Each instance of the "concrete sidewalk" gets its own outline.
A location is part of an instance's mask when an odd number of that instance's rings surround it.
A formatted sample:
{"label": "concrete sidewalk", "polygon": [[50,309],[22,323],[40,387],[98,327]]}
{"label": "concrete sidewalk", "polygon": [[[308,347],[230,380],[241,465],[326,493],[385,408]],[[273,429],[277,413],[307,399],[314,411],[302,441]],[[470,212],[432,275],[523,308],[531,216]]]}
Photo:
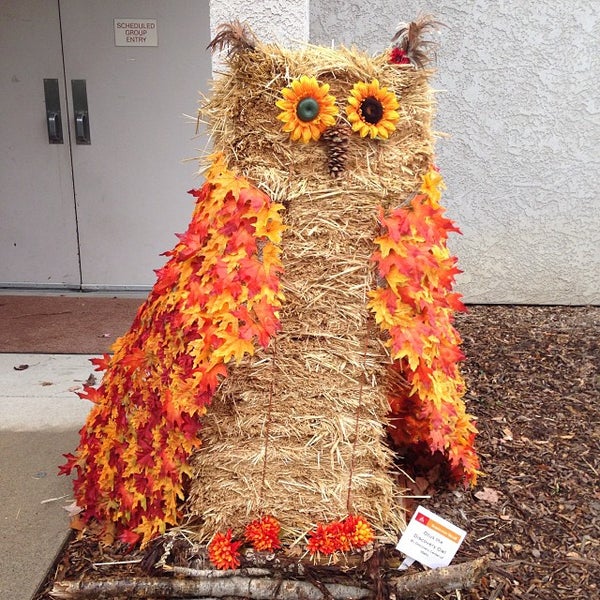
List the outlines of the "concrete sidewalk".
{"label": "concrete sidewalk", "polygon": [[87,355],[0,354],[0,522],[2,526],[0,538],[0,598],[8,600],[30,600],[54,559],[69,530],[69,517],[63,507],[72,502],[72,488],[69,478],[57,476],[58,468],[64,461],[62,454],[73,451],[78,443],[78,431],[83,423],[91,405],[76,395],[94,369]]}

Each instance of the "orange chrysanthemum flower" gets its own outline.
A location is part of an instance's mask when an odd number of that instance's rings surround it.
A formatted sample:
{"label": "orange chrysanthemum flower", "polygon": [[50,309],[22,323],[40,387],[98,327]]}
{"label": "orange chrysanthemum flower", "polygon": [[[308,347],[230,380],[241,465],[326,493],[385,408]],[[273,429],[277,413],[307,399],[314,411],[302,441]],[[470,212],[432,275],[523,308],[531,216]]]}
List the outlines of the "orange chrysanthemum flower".
{"label": "orange chrysanthemum flower", "polygon": [[346,530],[350,543],[353,548],[361,548],[374,541],[374,534],[372,529],[368,522],[363,517],[354,515],[350,515],[345,521]]}
{"label": "orange chrysanthemum flower", "polygon": [[284,97],[276,102],[276,106],[283,111],[276,117],[283,122],[282,131],[290,133],[290,137],[294,141],[300,140],[305,143],[318,140],[321,135],[327,128],[335,123],[338,110],[335,104],[335,97],[329,94],[329,84],[320,84],[314,77],[303,76],[292,81],[289,87],[283,88],[280,94]]}
{"label": "orange chrysanthemum flower", "polygon": [[308,540],[307,547],[310,553],[313,554],[319,553],[328,555],[333,553],[338,550],[339,544],[332,526],[338,523],[338,522],[327,524],[318,523],[316,530],[311,533]]}
{"label": "orange chrysanthemum flower", "polygon": [[214,564],[216,568],[224,570],[229,569],[235,569],[240,566],[239,555],[239,548],[242,544],[242,541],[232,541],[232,532],[230,528],[226,534],[218,533],[213,538],[208,547],[208,553],[210,561]]}
{"label": "orange chrysanthemum flower", "polygon": [[385,87],[380,87],[379,80],[375,79],[370,83],[359,82],[355,84],[347,101],[346,113],[353,130],[359,133],[362,138],[368,135],[372,138],[378,137],[387,139],[396,128],[395,124],[399,118],[399,113],[395,110],[400,106],[395,95]]}
{"label": "orange chrysanthemum flower", "polygon": [[271,516],[267,516],[253,521],[245,528],[245,537],[251,543],[255,550],[260,551],[272,551],[281,547],[281,543],[279,539],[280,526],[277,520]]}
{"label": "orange chrysanthemum flower", "polygon": [[374,534],[372,528],[363,517],[355,515],[350,515],[341,521],[336,521],[326,524],[318,524],[316,529],[309,536],[307,547],[310,553],[314,554],[318,553],[328,555],[338,551],[344,552],[365,547],[368,544],[374,541]]}

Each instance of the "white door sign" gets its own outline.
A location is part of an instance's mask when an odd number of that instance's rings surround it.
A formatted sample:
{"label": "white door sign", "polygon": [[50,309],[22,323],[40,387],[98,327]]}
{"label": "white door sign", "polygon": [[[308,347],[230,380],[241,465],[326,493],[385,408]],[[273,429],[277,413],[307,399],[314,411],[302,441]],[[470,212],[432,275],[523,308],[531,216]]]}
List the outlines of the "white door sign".
{"label": "white door sign", "polygon": [[131,18],[114,18],[114,24],[115,46],[158,46],[158,40],[157,19]]}

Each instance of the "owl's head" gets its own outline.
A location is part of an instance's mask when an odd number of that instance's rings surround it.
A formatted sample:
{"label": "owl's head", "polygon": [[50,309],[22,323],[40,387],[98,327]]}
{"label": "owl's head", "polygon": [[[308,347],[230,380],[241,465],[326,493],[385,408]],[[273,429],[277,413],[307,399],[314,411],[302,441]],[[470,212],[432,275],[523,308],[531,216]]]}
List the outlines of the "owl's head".
{"label": "owl's head", "polygon": [[436,25],[429,17],[401,28],[392,40],[393,45],[379,55],[371,56],[352,48],[329,48],[308,45],[298,50],[286,50],[274,44],[262,44],[245,25],[234,23],[222,26],[209,48],[227,50],[226,67],[214,83],[211,96],[199,110],[209,129],[215,151],[223,153],[227,165],[269,193],[275,200],[285,202],[300,194],[329,191],[361,191],[377,195],[383,205],[397,205],[420,185],[421,176],[432,164],[433,138],[431,128],[433,101],[428,81],[433,71],[424,68],[428,63],[423,33]]}

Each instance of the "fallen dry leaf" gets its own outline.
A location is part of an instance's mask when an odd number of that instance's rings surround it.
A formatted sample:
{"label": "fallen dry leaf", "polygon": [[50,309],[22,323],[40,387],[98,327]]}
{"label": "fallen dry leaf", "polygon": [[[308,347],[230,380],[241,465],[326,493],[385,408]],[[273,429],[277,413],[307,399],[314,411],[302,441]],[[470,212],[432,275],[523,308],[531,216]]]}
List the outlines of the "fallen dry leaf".
{"label": "fallen dry leaf", "polygon": [[488,487],[484,487],[483,489],[475,493],[475,497],[490,504],[495,504],[498,502],[500,494],[497,490]]}
{"label": "fallen dry leaf", "polygon": [[414,481],[409,484],[410,490],[413,495],[418,496],[425,496],[430,486],[430,483],[428,479],[424,477],[416,477]]}
{"label": "fallen dry leaf", "polygon": [[82,510],[76,503],[74,500],[71,504],[65,505],[64,504],[63,509],[67,512],[70,517],[74,517],[79,514]]}
{"label": "fallen dry leaf", "polygon": [[86,523],[85,522],[81,517],[76,514],[71,518],[70,523],[70,528],[77,531],[82,532],[83,532],[86,527]]}

